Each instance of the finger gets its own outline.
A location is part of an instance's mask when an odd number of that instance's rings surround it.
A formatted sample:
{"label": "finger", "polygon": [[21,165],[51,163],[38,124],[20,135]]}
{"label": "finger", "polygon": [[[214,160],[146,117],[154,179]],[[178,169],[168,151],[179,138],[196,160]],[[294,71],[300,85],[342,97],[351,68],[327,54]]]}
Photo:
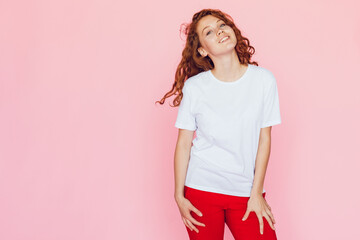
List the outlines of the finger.
{"label": "finger", "polygon": [[265,203],[268,209],[266,209],[266,211],[268,214],[268,216],[269,214],[271,218],[273,223],[275,224],[276,223],[272,213],[271,212],[271,208],[267,202],[265,200]]}
{"label": "finger", "polygon": [[250,211],[251,210],[247,209],[242,219],[244,222],[246,220],[250,212]]}
{"label": "finger", "polygon": [[193,231],[194,229],[191,224],[191,222],[187,219],[184,220],[186,221],[188,226],[189,226],[190,230]]}
{"label": "finger", "polygon": [[273,223],[274,225],[276,223],[273,215],[271,211],[267,210],[266,212],[267,212]]}
{"label": "finger", "polygon": [[270,218],[266,213],[264,216],[267,220],[272,229],[275,230],[275,227],[274,227],[272,222]]}
{"label": "finger", "polygon": [[271,212],[271,208],[269,204],[265,201],[266,205]]}
{"label": "finger", "polygon": [[203,215],[197,208],[193,207],[192,210],[194,212],[199,216],[202,217]]}
{"label": "finger", "polygon": [[192,223],[188,218],[187,221],[189,225],[190,225],[192,229],[196,231],[198,234],[199,231]]}
{"label": "finger", "polygon": [[196,225],[205,227],[205,224],[198,221],[190,215],[188,218],[193,224],[197,224]]}
{"label": "finger", "polygon": [[186,220],[187,219],[182,218],[183,221],[186,227],[187,227],[192,231],[191,227],[189,226]]}
{"label": "finger", "polygon": [[260,233],[263,234],[263,227],[264,223],[263,225],[263,219],[261,214],[257,213],[256,214],[259,220],[260,229]]}
{"label": "finger", "polygon": [[193,226],[190,221],[191,220],[185,219],[187,223],[187,224],[191,230],[191,231],[195,230]]}

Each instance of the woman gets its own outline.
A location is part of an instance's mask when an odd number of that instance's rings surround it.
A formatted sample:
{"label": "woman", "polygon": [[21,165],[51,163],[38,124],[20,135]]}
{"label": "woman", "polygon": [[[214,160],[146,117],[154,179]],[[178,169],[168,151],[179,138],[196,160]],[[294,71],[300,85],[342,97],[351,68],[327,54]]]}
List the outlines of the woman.
{"label": "woman", "polygon": [[[264,179],[270,153],[271,127],[281,123],[277,85],[274,75],[268,70],[250,61],[254,48],[250,46],[247,38],[243,37],[230,16],[218,10],[204,9],[194,15],[191,23],[186,28],[187,40],[182,59],[177,69],[175,82],[171,91],[164,96],[161,103],[174,92],[179,92],[179,96],[174,101],[174,105],[179,107],[175,125],[179,130],[175,153],[175,198],[190,239],[220,240],[224,238],[224,224],[226,223],[235,239],[263,239],[272,240],[277,239],[274,226],[275,220],[270,207],[265,198]],[[192,137],[196,130],[196,139]]]}

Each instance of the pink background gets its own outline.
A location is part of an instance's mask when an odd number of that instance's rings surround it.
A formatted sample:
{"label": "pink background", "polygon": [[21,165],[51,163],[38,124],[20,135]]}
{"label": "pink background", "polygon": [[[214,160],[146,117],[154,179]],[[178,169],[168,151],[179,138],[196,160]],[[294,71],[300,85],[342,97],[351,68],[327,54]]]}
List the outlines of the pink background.
{"label": "pink background", "polygon": [[[265,182],[267,198],[275,217],[278,239],[306,240],[323,239],[360,239],[358,223],[360,195],[358,186],[360,161],[359,146],[360,98],[359,93],[360,31],[359,2],[354,0],[330,1],[221,1],[146,1],[36,1],[0,1],[0,240],[55,240],[182,239],[187,239],[187,233],[173,196],[174,189],[173,160],[177,131],[174,125],[178,109],[168,106],[173,97],[163,105],[154,105],[171,87],[184,44],[179,35],[180,23],[189,22],[194,13],[204,8],[218,8],[230,14],[256,51],[253,60],[272,71],[277,78],[283,124],[273,127],[272,151]],[[226,239],[234,239],[226,226]]]}

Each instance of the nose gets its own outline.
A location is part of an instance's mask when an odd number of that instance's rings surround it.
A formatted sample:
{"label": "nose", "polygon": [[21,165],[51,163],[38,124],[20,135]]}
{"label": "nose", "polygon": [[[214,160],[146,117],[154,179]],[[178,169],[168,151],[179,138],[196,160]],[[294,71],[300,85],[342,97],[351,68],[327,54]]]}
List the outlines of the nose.
{"label": "nose", "polygon": [[218,34],[219,35],[224,31],[221,29],[219,29]]}

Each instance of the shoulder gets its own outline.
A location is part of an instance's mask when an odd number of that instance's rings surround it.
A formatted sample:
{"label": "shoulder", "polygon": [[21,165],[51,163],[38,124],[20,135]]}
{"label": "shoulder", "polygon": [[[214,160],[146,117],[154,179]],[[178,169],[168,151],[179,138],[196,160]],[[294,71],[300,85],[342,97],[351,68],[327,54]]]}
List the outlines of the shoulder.
{"label": "shoulder", "polygon": [[201,86],[203,84],[202,82],[204,78],[205,74],[206,76],[206,71],[202,71],[204,72],[201,72],[188,78],[185,82],[184,84],[184,88],[192,89],[196,89],[198,87],[196,86]]}
{"label": "shoulder", "polygon": [[258,76],[262,78],[263,79],[265,80],[263,81],[271,81],[275,80],[275,76],[274,76],[273,72],[268,69],[264,67],[253,65],[252,65],[255,71],[256,73],[257,71]]}
{"label": "shoulder", "polygon": [[203,77],[206,72],[207,71],[202,71],[204,72],[201,72],[188,78],[185,82],[185,84],[191,85],[195,85],[199,83]]}
{"label": "shoulder", "polygon": [[252,65],[257,79],[262,86],[266,88],[273,86],[271,85],[276,85],[276,80],[275,76],[272,71],[264,67],[253,65]]}

